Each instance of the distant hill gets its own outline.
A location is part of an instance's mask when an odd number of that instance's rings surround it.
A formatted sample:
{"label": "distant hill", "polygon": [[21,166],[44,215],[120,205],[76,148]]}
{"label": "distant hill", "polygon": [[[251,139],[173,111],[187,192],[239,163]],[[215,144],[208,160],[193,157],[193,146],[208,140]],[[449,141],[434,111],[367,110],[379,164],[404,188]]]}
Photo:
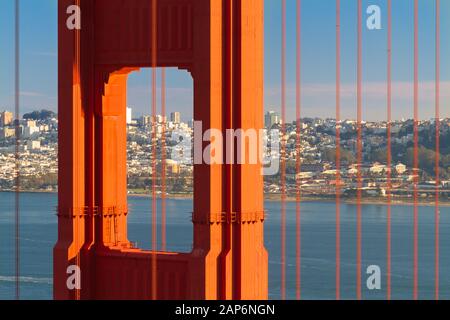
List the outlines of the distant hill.
{"label": "distant hill", "polygon": [[55,112],[48,110],[42,110],[40,111],[34,111],[30,113],[24,114],[23,118],[27,120],[46,120],[57,117],[57,115]]}

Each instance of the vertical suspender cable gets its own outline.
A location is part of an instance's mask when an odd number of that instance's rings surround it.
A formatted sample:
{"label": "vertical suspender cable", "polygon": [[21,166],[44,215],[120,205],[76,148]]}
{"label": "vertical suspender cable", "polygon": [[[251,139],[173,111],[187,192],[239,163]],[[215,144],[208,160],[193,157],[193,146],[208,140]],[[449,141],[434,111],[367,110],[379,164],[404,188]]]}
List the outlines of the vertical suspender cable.
{"label": "vertical suspender cable", "polygon": [[157,0],[152,0],[151,5],[151,54],[152,76],[152,129],[151,133],[152,147],[151,165],[152,169],[152,242],[151,283],[152,284],[151,295],[152,300],[157,300],[157,230],[157,201],[156,197],[157,169],[156,162],[157,164],[157,138],[156,117],[157,99],[156,95],[157,51]]}
{"label": "vertical suspender cable", "polygon": [[360,301],[362,297],[361,272],[362,246],[361,247],[362,229],[362,208],[361,204],[362,192],[362,122],[362,0],[358,0],[358,20],[357,30],[358,28],[357,37],[357,90],[357,163],[358,167],[357,180],[357,253],[356,251],[357,268],[356,272],[357,278],[356,280],[357,298]]}
{"label": "vertical suspender cable", "polygon": [[[225,131],[234,127],[234,120],[235,116],[233,111],[234,99],[234,84],[233,79],[234,73],[233,69],[234,57],[234,44],[233,40],[234,20],[234,9],[237,4],[235,1],[224,1],[223,5],[224,15],[224,56],[225,65],[224,76],[224,103],[228,109],[223,115],[223,126]],[[223,227],[223,249],[221,261],[221,276],[220,280],[222,284],[220,289],[220,295],[221,299],[230,299],[234,293],[229,289],[230,283],[229,278],[227,281],[227,275],[233,275],[233,268],[229,266],[226,260],[226,256],[230,253],[233,243],[233,229],[230,223],[225,223]],[[223,209],[226,214],[226,220],[231,222],[234,205],[234,194],[233,183],[234,179],[233,160],[230,155],[234,154],[231,141],[227,141],[225,145],[224,154],[230,157],[223,169],[225,183],[224,185],[225,189],[224,204]]]}
{"label": "vertical suspender cable", "polygon": [[436,64],[435,97],[435,108],[436,144],[435,175],[436,186],[435,203],[435,299],[439,301],[439,274],[440,270],[439,265],[440,261],[439,257],[440,251],[440,242],[439,244],[440,230],[439,204],[440,190],[440,0],[436,0],[436,40],[435,38],[436,46]]}
{"label": "vertical suspender cable", "polygon": [[166,252],[166,122],[167,124],[166,115],[166,72],[165,68],[161,68],[161,110],[163,121],[161,143],[161,212],[161,234],[162,250]]}
{"label": "vertical suspender cable", "polygon": [[296,49],[297,53],[296,62],[296,174],[297,172],[296,181],[296,299],[301,300],[301,202],[301,182],[300,178],[301,166],[301,0],[297,0],[297,10],[296,33]]}
{"label": "vertical suspender cable", "polygon": [[340,300],[340,282],[341,278],[340,273],[340,254],[341,246],[340,239],[341,241],[340,220],[340,199],[341,167],[340,163],[341,143],[340,135],[341,131],[341,126],[340,119],[341,121],[340,108],[340,97],[341,65],[341,43],[340,20],[340,0],[336,0],[336,102],[336,161],[336,232],[336,268],[335,272],[336,282],[336,300]]}
{"label": "vertical suspender cable", "polygon": [[414,172],[414,192],[413,190],[414,206],[413,222],[414,244],[413,269],[413,296],[414,300],[418,300],[418,194],[419,172],[419,165],[418,154],[419,150],[418,145],[418,130],[419,112],[418,97],[419,93],[418,64],[418,0],[414,0],[414,158],[413,162]]}
{"label": "vertical suspender cable", "polygon": [[[76,87],[76,101],[77,107],[75,108],[79,111],[80,107],[79,105],[81,100],[81,69],[80,71],[81,59],[80,55],[81,53],[81,37],[80,30],[75,30],[75,53],[76,75],[76,83],[78,84]],[[78,208],[72,212],[75,225],[75,246],[77,251],[76,253],[75,262],[77,267],[80,267],[81,264],[80,259],[80,250],[79,246],[80,242],[79,235],[79,228],[82,211],[81,213]],[[81,296],[81,293],[79,289],[75,289],[75,300],[80,300]],[[76,5],[80,8],[80,0],[76,0]],[[76,195],[75,195],[78,200],[78,188],[76,188]],[[76,140],[75,144],[78,144],[78,140]],[[116,217],[114,215],[114,220]],[[78,151],[78,145],[77,148]]]}
{"label": "vertical suspender cable", "polygon": [[387,300],[391,300],[391,217],[392,185],[392,143],[391,139],[392,109],[392,5],[391,0],[388,0],[388,20],[387,53],[387,169],[387,190],[386,194],[387,198],[387,237],[386,241],[387,245],[387,270],[386,274],[387,278]]}
{"label": "vertical suspender cable", "polygon": [[20,157],[19,153],[20,139],[20,95],[20,25],[20,0],[16,0],[15,3],[15,119],[15,162],[15,296],[16,300],[20,300]]}
{"label": "vertical suspender cable", "polygon": [[286,144],[285,140],[286,130],[286,0],[282,0],[282,32],[281,73],[281,114],[282,127],[281,156],[281,299],[286,300],[286,183],[285,179],[286,167]]}

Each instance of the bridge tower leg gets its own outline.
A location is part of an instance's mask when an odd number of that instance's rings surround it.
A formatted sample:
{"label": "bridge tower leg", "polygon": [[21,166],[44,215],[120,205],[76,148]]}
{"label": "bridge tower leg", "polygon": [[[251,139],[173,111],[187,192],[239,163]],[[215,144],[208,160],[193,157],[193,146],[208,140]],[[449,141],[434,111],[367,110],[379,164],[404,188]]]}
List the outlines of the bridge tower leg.
{"label": "bridge tower leg", "polygon": [[[268,288],[267,254],[264,247],[263,234],[263,180],[261,172],[261,164],[237,164],[234,156],[234,164],[195,165],[194,177],[194,256],[204,256],[196,270],[204,270],[204,273],[194,272],[192,282],[201,284],[193,296],[205,299],[266,299]],[[249,1],[205,1],[210,5],[198,7],[198,17],[206,17],[210,21],[198,23],[197,38],[198,43],[194,43],[195,59],[193,76],[194,80],[194,118],[202,123],[203,131],[213,128],[221,131],[224,138],[223,158],[226,163],[227,154],[236,153],[226,138],[228,129],[263,129],[263,1],[251,0]],[[200,29],[204,24],[210,24],[209,35]]]}

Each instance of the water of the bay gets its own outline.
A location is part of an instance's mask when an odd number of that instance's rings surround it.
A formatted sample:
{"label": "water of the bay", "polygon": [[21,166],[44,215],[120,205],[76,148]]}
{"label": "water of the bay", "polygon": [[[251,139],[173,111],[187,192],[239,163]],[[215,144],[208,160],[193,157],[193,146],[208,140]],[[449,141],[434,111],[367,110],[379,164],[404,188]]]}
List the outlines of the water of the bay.
{"label": "water of the bay", "polygon": [[[37,193],[24,193],[20,195],[21,218],[20,255],[21,283],[21,299],[52,299],[52,248],[56,241],[57,227],[56,210],[57,194]],[[335,203],[317,201],[301,203],[301,277],[302,299],[335,299]],[[362,245],[363,299],[384,299],[386,295],[386,205],[368,204],[363,206],[363,240]],[[392,294],[394,299],[412,299],[413,278],[413,207],[409,205],[397,205],[392,207]],[[15,294],[14,260],[14,193],[0,193],[0,299],[13,299]],[[341,209],[341,272],[342,298],[353,300],[356,296],[356,204],[342,204]],[[434,206],[419,206],[419,293],[421,299],[432,299],[434,295],[434,231]],[[170,251],[189,252],[192,247],[192,225],[191,221],[192,199],[167,199],[167,246]],[[281,237],[280,202],[266,201],[267,218],[265,224],[265,244],[269,254],[269,294],[271,299],[280,298],[280,249]],[[151,241],[151,199],[142,197],[129,197],[129,238],[143,248],[149,248]],[[447,269],[450,265],[450,207],[441,206],[440,211],[440,270],[440,284],[441,298],[450,299],[450,274]],[[295,260],[296,219],[295,203],[287,203],[287,292],[290,299],[295,299]],[[366,285],[367,276],[366,271],[371,264],[381,268],[381,290],[369,290]]]}

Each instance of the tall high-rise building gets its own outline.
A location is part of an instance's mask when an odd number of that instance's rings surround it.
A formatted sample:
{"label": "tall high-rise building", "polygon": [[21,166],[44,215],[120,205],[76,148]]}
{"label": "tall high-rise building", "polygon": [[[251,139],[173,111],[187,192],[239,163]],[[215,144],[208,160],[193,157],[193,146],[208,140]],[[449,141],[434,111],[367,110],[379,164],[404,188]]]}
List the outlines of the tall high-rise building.
{"label": "tall high-rise building", "polygon": [[127,124],[131,124],[132,122],[132,108],[128,108],[127,106],[126,115],[126,122]]}
{"label": "tall high-rise building", "polygon": [[159,124],[161,124],[165,122],[166,122],[166,118],[164,115],[164,117],[161,115],[156,115],[155,118],[155,122]]}
{"label": "tall high-rise building", "polygon": [[179,112],[172,112],[170,118],[171,116],[171,122],[175,123],[176,124],[182,123],[181,122],[181,113]]}
{"label": "tall high-rise building", "polygon": [[271,129],[275,124],[280,124],[281,122],[281,120],[279,114],[274,111],[270,111],[266,113],[265,118],[265,126],[267,129]]}
{"label": "tall high-rise building", "polygon": [[150,124],[152,119],[151,116],[147,115],[145,115],[141,117],[139,122],[141,126],[146,126]]}
{"label": "tall high-rise building", "polygon": [[6,111],[2,111],[4,112],[0,112],[0,126],[2,126],[2,127],[10,125],[13,121],[13,113]]}

